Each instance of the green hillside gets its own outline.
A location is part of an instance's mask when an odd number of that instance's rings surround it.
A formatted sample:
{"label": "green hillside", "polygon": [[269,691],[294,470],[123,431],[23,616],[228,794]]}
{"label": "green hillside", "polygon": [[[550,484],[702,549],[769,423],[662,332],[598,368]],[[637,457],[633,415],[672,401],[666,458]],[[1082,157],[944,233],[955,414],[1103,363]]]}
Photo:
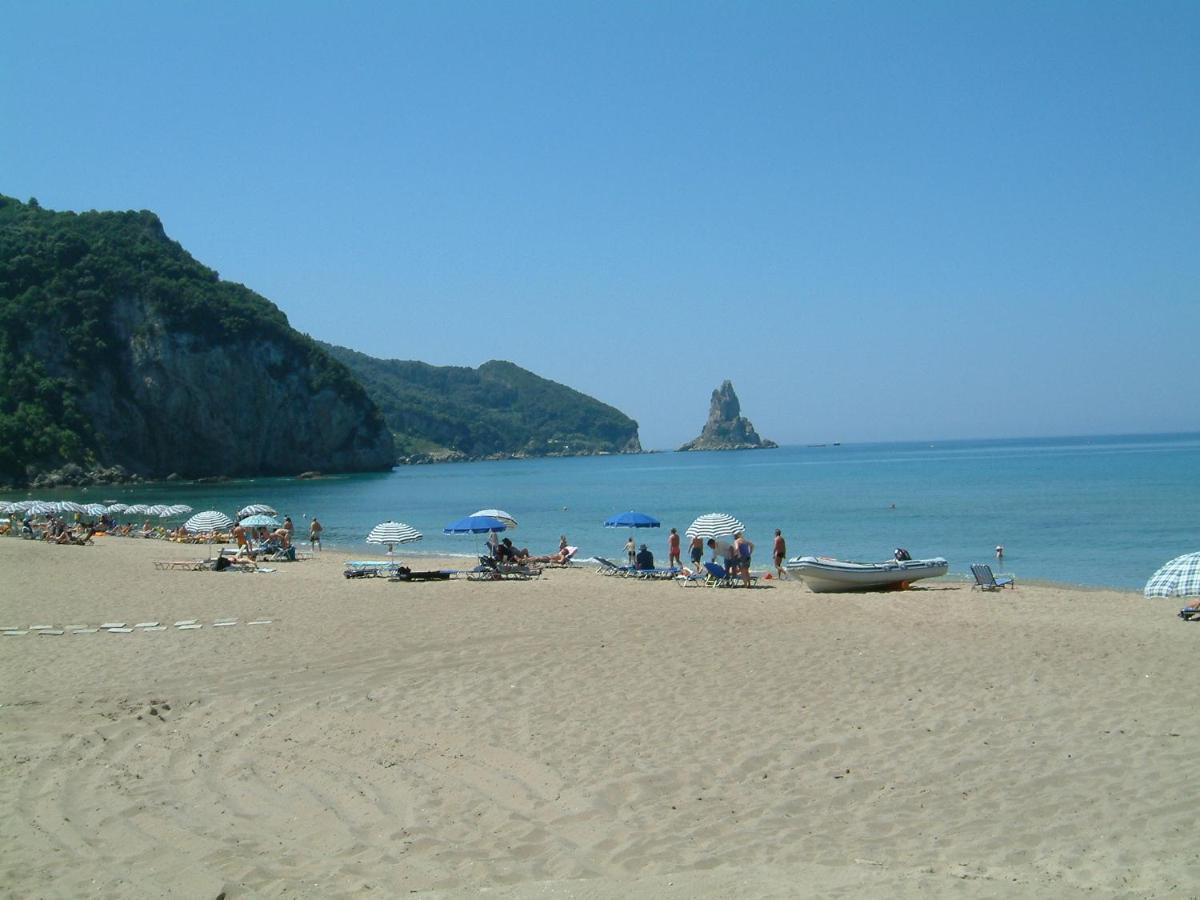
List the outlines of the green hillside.
{"label": "green hillside", "polygon": [[435,366],[416,361],[382,360],[345,348],[322,344],[325,349],[354,373],[385,417],[401,456],[462,457],[563,455],[640,451],[636,422],[618,410],[570,388],[538,376],[509,362],[491,361],[477,368]]}
{"label": "green hillside", "polygon": [[[240,284],[224,282],[165,234],[159,218],[151,212],[56,212],[0,195],[0,483],[25,483],[56,467],[118,467],[147,476],[282,473],[318,468],[328,471],[389,467],[393,451],[381,416],[352,375],[308,338],[290,328],[286,316],[269,301]],[[312,411],[316,396],[324,403],[319,413]]]}

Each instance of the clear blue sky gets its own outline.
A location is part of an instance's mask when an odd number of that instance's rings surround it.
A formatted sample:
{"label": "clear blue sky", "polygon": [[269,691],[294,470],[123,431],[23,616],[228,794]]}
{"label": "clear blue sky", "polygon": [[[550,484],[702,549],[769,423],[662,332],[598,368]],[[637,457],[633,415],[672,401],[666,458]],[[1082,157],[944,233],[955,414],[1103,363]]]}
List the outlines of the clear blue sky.
{"label": "clear blue sky", "polygon": [[197,259],[275,301],[300,331],[377,356],[472,366],[500,357],[612,403],[638,420],[647,448],[673,447],[699,433],[713,388],[729,377],[760,434],[787,443],[1200,429],[1200,3],[768,3],[16,2],[0,0],[0,192],[56,209],[151,209]]}

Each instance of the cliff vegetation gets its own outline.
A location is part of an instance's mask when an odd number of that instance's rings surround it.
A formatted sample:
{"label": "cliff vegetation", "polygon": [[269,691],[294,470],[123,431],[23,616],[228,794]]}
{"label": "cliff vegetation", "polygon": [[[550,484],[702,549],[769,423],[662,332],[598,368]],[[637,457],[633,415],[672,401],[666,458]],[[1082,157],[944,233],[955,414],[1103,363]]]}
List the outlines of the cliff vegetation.
{"label": "cliff vegetation", "polygon": [[566,386],[540,377],[508,361],[490,361],[477,368],[436,366],[416,361],[382,360],[345,348],[325,344],[321,345],[354,373],[381,410],[395,438],[398,453],[409,461],[516,456],[575,455],[641,451],[637,422],[614,408]]}
{"label": "cliff vegetation", "polygon": [[395,460],[391,440],[382,416],[353,375],[309,339],[290,328],[286,316],[269,301],[240,284],[225,282],[169,238],[152,212],[53,212],[0,195],[0,483],[28,483],[51,469],[114,467],[150,477],[297,473],[302,470],[344,471],[387,468]]}

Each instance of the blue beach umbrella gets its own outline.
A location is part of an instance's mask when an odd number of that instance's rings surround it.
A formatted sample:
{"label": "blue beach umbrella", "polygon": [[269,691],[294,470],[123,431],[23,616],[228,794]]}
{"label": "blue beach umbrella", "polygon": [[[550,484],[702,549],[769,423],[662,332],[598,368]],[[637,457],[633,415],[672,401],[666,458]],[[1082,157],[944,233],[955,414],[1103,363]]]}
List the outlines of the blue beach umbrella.
{"label": "blue beach umbrella", "polygon": [[605,527],[618,528],[655,528],[660,527],[660,521],[646,514],[634,511],[628,511],[614,515],[603,522]]}
{"label": "blue beach umbrella", "polygon": [[242,519],[239,524],[250,527],[279,527],[281,524],[279,520],[272,516],[264,514],[254,514]]}
{"label": "blue beach umbrella", "polygon": [[508,527],[504,521],[492,516],[467,516],[444,527],[443,534],[478,534],[504,531]]}

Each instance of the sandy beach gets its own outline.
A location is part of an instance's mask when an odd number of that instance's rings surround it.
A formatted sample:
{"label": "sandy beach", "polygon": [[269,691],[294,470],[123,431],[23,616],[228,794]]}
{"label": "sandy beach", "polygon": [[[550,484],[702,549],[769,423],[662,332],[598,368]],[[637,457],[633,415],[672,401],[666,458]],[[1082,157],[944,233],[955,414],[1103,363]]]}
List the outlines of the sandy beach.
{"label": "sandy beach", "polygon": [[[794,581],[728,591],[600,577],[585,566],[525,582],[404,584],[342,578],[343,555],[330,552],[262,574],[162,571],[152,561],[205,556],[205,547],[102,537],[91,547],[58,547],[3,537],[0,541],[0,627],[51,626],[65,634],[0,636],[0,886],[13,897],[323,897],[424,895],[509,897],[884,896],[1194,896],[1200,893],[1200,855],[1194,840],[1199,794],[1191,768],[1200,731],[1189,681],[1200,629],[1173,616],[1179,605],[1124,593],[1027,585],[989,596],[949,578],[903,593],[818,596]],[[125,622],[131,633],[71,631]]]}

